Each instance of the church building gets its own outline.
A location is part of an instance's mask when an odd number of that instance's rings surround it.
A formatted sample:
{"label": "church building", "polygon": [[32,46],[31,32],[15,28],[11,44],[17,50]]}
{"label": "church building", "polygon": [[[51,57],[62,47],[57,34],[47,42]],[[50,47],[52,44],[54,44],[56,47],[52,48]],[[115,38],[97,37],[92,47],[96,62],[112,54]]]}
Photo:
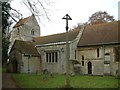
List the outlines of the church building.
{"label": "church building", "polygon": [[[74,74],[91,75],[114,75],[118,74],[120,63],[120,42],[118,38],[119,30],[119,24],[118,26],[119,21],[116,21],[112,22],[104,23],[92,25],[83,25],[74,29],[75,30],[70,30],[68,33],[69,53],[69,62],[66,64],[66,33],[62,33],[45,36],[41,36],[32,38],[32,40],[24,41],[25,40],[22,41],[18,40],[14,43],[10,52],[10,67],[14,68],[14,66],[17,67],[19,66],[19,70],[16,70],[22,73],[30,73],[41,72],[46,69],[48,72],[57,73],[63,74],[66,73],[66,65],[69,67],[69,74],[74,73]],[[15,59],[16,63],[12,64],[12,59],[14,61]],[[23,47],[26,46],[26,49]],[[12,69],[13,73],[16,69],[13,71]],[[19,51],[19,56],[18,54]],[[13,58],[14,55],[14,60]],[[20,56],[19,58],[17,57]]]}
{"label": "church building", "polygon": [[10,35],[10,44],[9,48],[11,49],[11,46],[12,48],[14,41],[15,43],[15,40],[29,41],[33,40],[34,37],[39,37],[41,32],[40,31],[40,27],[37,21],[35,16],[33,15],[30,16],[25,18],[20,19],[14,26],[11,32],[10,33],[11,37]]}

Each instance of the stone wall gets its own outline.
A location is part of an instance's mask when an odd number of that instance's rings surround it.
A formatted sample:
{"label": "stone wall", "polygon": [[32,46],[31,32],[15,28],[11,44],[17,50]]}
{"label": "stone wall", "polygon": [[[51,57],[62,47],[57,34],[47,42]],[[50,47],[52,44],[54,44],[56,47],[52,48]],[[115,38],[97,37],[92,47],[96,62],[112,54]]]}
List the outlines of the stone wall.
{"label": "stone wall", "polygon": [[[41,56],[42,64],[42,69],[45,70],[43,69],[48,69],[49,72],[58,73],[65,73],[66,71],[66,41],[64,42],[58,42],[52,43],[41,45],[37,45],[37,49]],[[70,57],[69,58],[69,66],[68,64],[69,68],[69,73],[73,73],[73,65],[71,61],[71,60],[75,60],[75,54],[76,54],[75,52],[77,48],[77,45],[81,37],[84,30],[85,25],[84,27],[83,25],[79,33],[74,40],[70,41],[69,42],[69,51],[68,49]],[[48,62],[50,63],[46,62],[46,52],[49,52],[47,51],[52,52],[57,51],[58,53],[58,62],[52,63]],[[68,37],[70,37],[69,35]]]}
{"label": "stone wall", "polygon": [[30,56],[31,57],[23,55],[22,56],[23,64],[21,68],[21,73],[36,73],[40,71],[41,68],[40,64],[41,66],[40,61],[40,57],[36,57]]}
{"label": "stone wall", "polygon": [[[21,71],[21,70],[22,57],[21,53],[17,50],[16,49],[14,50],[10,53],[9,58],[8,69],[7,67],[8,71],[9,72],[20,73]],[[16,68],[17,72],[14,71],[15,68]],[[15,63],[13,62],[16,62],[16,65],[14,65]],[[13,67],[16,66],[17,66],[17,67]]]}
{"label": "stone wall", "polygon": [[[9,52],[10,50],[11,49],[13,44],[14,44],[15,40],[29,41],[33,40],[33,37],[39,37],[40,35],[40,28],[35,17],[33,15],[29,18],[28,18],[27,22],[26,22],[20,26],[18,27],[13,28],[13,30],[11,32],[10,42],[11,42],[9,46]],[[31,31],[34,31],[34,35],[31,34]]]}
{"label": "stone wall", "polygon": [[[10,61],[8,65],[8,70],[9,72],[20,73],[29,73],[27,72],[31,73],[35,73],[40,71],[41,67],[41,61],[40,57],[36,57],[30,56],[30,57],[27,55],[21,54],[18,50],[14,50],[10,53],[9,60]],[[16,65],[14,65],[14,61],[18,62],[16,64]],[[17,72],[14,72],[14,69],[16,68]],[[18,67],[14,67],[14,66],[16,66]],[[29,72],[28,70],[29,68]]]}
{"label": "stone wall", "polygon": [[[46,69],[49,71],[47,72],[58,73],[64,73],[66,70],[66,64],[65,60],[66,56],[66,46],[63,44],[60,44],[56,45],[48,45],[38,46],[37,49],[41,56],[42,64],[42,70]],[[46,62],[46,53],[49,52],[55,52],[53,51],[58,52],[58,62]]]}
{"label": "stone wall", "polygon": [[[102,58],[103,60],[102,55],[102,48],[100,47],[90,47],[86,48],[78,48],[77,51],[77,59],[81,64],[81,74],[88,74],[88,62],[91,62],[92,64],[92,74],[97,74],[95,75],[99,74],[102,74],[102,66],[100,65],[103,65],[103,61]],[[97,48],[99,48],[99,58],[97,55]],[[82,57],[84,57],[84,65],[82,65]]]}
{"label": "stone wall", "polygon": [[[120,63],[115,61],[115,56],[114,47],[116,47],[116,45],[109,45],[107,46],[98,46],[94,47],[96,46],[92,47],[82,47],[77,49],[77,59],[81,64],[81,68],[80,66],[81,70],[80,73],[83,74],[88,74],[88,62],[91,62],[92,64],[92,74],[95,75],[115,75],[116,70],[118,70],[118,63]],[[84,56],[84,65],[82,65],[82,56]],[[97,55],[97,50],[99,47],[99,58]],[[107,63],[104,62],[107,61]]]}

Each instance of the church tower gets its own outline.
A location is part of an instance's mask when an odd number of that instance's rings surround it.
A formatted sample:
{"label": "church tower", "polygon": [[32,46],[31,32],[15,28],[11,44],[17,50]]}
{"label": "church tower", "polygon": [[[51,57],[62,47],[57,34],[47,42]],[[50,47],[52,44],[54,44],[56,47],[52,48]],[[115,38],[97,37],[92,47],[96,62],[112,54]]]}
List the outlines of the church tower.
{"label": "church tower", "polygon": [[28,41],[32,41],[34,37],[39,37],[40,35],[40,28],[38,23],[34,15],[32,15],[26,18],[21,19],[14,25],[13,29],[10,34],[11,35],[10,40],[10,44],[9,48],[11,48],[15,41],[16,40]]}

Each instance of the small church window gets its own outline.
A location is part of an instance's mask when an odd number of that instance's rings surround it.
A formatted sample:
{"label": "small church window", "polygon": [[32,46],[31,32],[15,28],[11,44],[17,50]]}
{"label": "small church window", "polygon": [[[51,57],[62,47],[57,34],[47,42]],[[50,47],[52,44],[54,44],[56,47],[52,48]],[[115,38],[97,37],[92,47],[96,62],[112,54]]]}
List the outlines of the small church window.
{"label": "small church window", "polygon": [[48,53],[46,53],[46,62],[48,62]]}
{"label": "small church window", "polygon": [[97,57],[99,57],[99,48],[97,48]]}
{"label": "small church window", "polygon": [[49,53],[49,62],[51,62],[51,53]]}
{"label": "small church window", "polygon": [[53,63],[58,62],[58,52],[57,51],[53,52],[55,51],[51,52],[47,52],[46,55],[46,62],[47,62],[50,63],[48,62]]}
{"label": "small church window", "polygon": [[104,64],[110,64],[110,58],[111,60],[110,56],[110,53],[105,53],[105,57]]}
{"label": "small church window", "polygon": [[119,54],[120,54],[119,51],[120,47],[115,47],[114,49],[115,57],[115,61],[118,62],[119,62],[120,57]]}
{"label": "small church window", "polygon": [[82,54],[82,66],[84,66],[84,56]]}
{"label": "small church window", "polygon": [[55,52],[55,62],[59,61],[58,60],[58,54],[59,53]]}
{"label": "small church window", "polygon": [[76,58],[76,49],[75,51],[75,60]]}
{"label": "small church window", "polygon": [[17,31],[17,35],[19,35],[20,31],[18,26]]}
{"label": "small church window", "polygon": [[52,54],[52,62],[54,62],[54,51]]}
{"label": "small church window", "polygon": [[110,55],[110,53],[105,53],[105,55]]}
{"label": "small church window", "polygon": [[31,35],[34,35],[35,34],[33,28],[31,31]]}

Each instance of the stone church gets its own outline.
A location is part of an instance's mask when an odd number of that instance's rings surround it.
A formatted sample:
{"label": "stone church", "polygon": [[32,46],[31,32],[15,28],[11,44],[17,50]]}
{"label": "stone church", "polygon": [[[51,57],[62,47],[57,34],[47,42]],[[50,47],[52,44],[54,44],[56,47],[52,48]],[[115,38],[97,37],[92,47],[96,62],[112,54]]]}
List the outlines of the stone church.
{"label": "stone church", "polygon": [[[87,74],[94,75],[115,75],[118,73],[120,64],[120,58],[119,54],[120,46],[120,42],[118,38],[119,30],[119,26],[118,25],[119,21],[116,21],[112,22],[106,23],[91,25],[84,25],[80,27],[75,28],[75,29],[68,32],[69,46],[69,67],[69,73],[79,74],[83,74],[83,75]],[[58,34],[51,35],[45,36],[40,36],[32,37],[32,40],[25,41],[17,40],[14,43],[10,52],[10,56],[9,69],[10,72],[29,73],[41,72],[41,71],[46,69],[49,72],[62,74],[66,72],[66,33],[60,33]],[[22,31],[23,30],[24,32],[24,29],[20,30]],[[27,29],[29,30],[33,29],[31,28],[32,29]]]}
{"label": "stone church", "polygon": [[[14,26],[12,31],[10,33],[11,35],[9,49],[9,58],[8,71],[11,72],[21,72],[23,73],[30,72],[30,70],[35,73],[35,72],[39,70],[40,62],[40,56],[36,49],[35,49],[33,44],[32,46],[32,41],[34,37],[39,37],[40,35],[40,28],[38,23],[34,15],[33,15],[29,16],[30,17],[20,19]],[[36,62],[37,64],[37,65],[35,64]]]}
{"label": "stone church", "polygon": [[14,26],[11,32],[10,33],[11,37],[10,35],[10,42],[11,42],[9,47],[10,49],[13,45],[15,41],[15,40],[30,41],[35,37],[39,37],[40,35],[40,28],[38,23],[34,15],[33,15],[29,16],[30,17],[20,19]]}

